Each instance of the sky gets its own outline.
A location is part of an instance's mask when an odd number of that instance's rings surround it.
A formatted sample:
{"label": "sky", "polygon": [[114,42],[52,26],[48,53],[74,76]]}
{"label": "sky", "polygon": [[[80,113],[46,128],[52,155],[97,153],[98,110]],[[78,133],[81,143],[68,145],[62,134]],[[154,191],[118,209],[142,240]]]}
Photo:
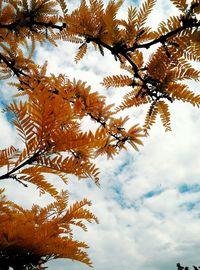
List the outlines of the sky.
{"label": "sky", "polygon": [[[88,233],[79,230],[75,230],[75,238],[89,244],[90,248],[88,252],[95,270],[170,270],[177,269],[175,264],[179,262],[184,266],[200,265],[199,251],[200,247],[200,147],[200,123],[199,110],[186,103],[174,102],[170,107],[172,132],[165,133],[159,119],[150,131],[150,136],[144,139],[144,146],[140,147],[140,151],[136,152],[131,148],[122,152],[112,160],[108,160],[104,157],[98,158],[96,162],[101,172],[100,189],[90,179],[79,181],[74,177],[69,176],[70,181],[67,187],[70,193],[70,201],[82,200],[85,196],[93,202],[91,209],[99,219],[100,224],[88,224]],[[64,42],[60,42],[57,48],[48,46],[38,47],[36,53],[36,59],[40,65],[49,59],[48,68],[49,72],[57,74],[64,73],[72,79],[74,78],[86,81],[92,86],[93,91],[97,91],[108,97],[108,103],[120,103],[126,89],[111,89],[107,90],[100,84],[105,76],[121,73],[118,64],[110,54],[106,52],[104,57],[91,49],[84,59],[76,65],[74,61],[78,46]],[[50,201],[49,196],[38,197],[38,192],[34,186],[29,186],[28,190],[16,183],[5,181],[1,183],[1,187],[6,187],[6,193],[9,199],[28,207],[35,203],[44,205]],[[168,0],[158,0],[155,8],[148,21],[152,27],[156,27],[159,21],[179,12]],[[4,148],[10,145],[20,145],[19,140],[12,127],[3,114],[0,114],[0,147]],[[86,270],[90,268],[80,263],[68,260],[59,260],[49,263],[49,270]],[[125,110],[124,115],[130,114],[130,125],[144,122],[145,114],[147,107]],[[2,99],[5,103],[9,100],[14,92],[4,83],[0,89]],[[126,11],[131,1],[125,0],[120,16],[126,16]],[[200,84],[191,82],[190,86],[195,92],[199,91]],[[69,1],[69,9],[78,5],[79,1]],[[60,183],[55,179],[56,185],[60,188],[67,188]],[[84,124],[89,125],[89,121]]]}

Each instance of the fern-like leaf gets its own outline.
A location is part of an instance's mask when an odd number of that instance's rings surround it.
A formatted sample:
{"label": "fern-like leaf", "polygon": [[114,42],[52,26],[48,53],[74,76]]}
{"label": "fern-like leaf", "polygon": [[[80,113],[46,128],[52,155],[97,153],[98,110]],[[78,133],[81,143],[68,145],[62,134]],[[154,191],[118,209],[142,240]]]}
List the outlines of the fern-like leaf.
{"label": "fern-like leaf", "polygon": [[95,220],[98,224],[98,220],[95,215],[94,215],[89,211],[85,209],[83,209],[83,206],[90,206],[91,204],[91,202],[86,199],[82,199],[84,200],[77,202],[73,204],[67,212],[65,216],[63,218],[63,222],[71,222],[71,220],[78,219],[85,219],[90,222],[92,221],[90,220]]}
{"label": "fern-like leaf", "polygon": [[5,149],[1,150],[0,151],[0,167],[3,166],[7,165],[8,167],[9,170],[9,165],[11,165],[11,163],[10,159],[14,157],[13,156],[17,153],[17,149],[13,146],[11,146]]}
{"label": "fern-like leaf", "polygon": [[157,114],[158,114],[158,109],[157,104],[155,104],[153,103],[150,107],[146,115],[145,120],[144,127],[143,125],[145,135],[147,136],[149,135],[148,132],[154,123],[155,123]]}
{"label": "fern-like leaf", "polygon": [[188,90],[188,86],[184,85],[185,84],[171,83],[168,87],[167,91],[173,99],[175,99],[180,100],[184,102],[188,102],[192,104],[194,106],[200,107],[200,95],[195,95],[192,91]]}
{"label": "fern-like leaf", "polygon": [[156,1],[157,0],[146,0],[146,2],[144,2],[138,12],[137,17],[137,28],[138,30],[142,28],[146,21],[148,16],[152,10],[153,7]]}
{"label": "fern-like leaf", "polygon": [[109,76],[103,79],[102,86],[103,84],[106,88],[113,87],[119,87],[130,86],[133,80],[129,76],[125,75],[115,75],[113,76]]}
{"label": "fern-like leaf", "polygon": [[19,172],[20,176],[19,174],[18,179],[21,181],[25,181],[31,183],[35,185],[39,188],[41,193],[45,193],[46,192],[50,194],[51,196],[56,198],[58,197],[58,193],[55,187],[47,181],[46,181],[44,177],[41,173],[39,168],[32,166],[31,167],[23,169]]}
{"label": "fern-like leaf", "polygon": [[83,43],[79,48],[78,52],[75,57],[75,62],[78,63],[78,61],[79,61],[83,58],[87,51],[87,43]]}
{"label": "fern-like leaf", "polygon": [[165,128],[165,131],[171,131],[170,122],[170,115],[169,111],[168,106],[164,101],[158,101],[157,104],[158,113],[159,113],[162,123]]}
{"label": "fern-like leaf", "polygon": [[59,3],[62,10],[64,16],[66,16],[68,11],[67,5],[65,0],[57,0]]}
{"label": "fern-like leaf", "polygon": [[170,0],[180,11],[185,12],[188,6],[186,2],[186,0]]}

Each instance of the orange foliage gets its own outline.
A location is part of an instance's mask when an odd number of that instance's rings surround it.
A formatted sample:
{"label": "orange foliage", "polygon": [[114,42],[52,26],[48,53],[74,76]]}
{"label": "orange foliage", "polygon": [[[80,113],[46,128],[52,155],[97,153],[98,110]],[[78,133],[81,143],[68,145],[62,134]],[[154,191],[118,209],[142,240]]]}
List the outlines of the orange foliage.
{"label": "orange foliage", "polygon": [[82,250],[89,247],[84,243],[73,240],[73,234],[70,226],[73,225],[78,226],[84,230],[88,230],[83,222],[84,220],[89,222],[94,221],[98,223],[97,218],[83,206],[90,206],[91,202],[86,199],[75,203],[72,206],[68,207],[68,195],[66,192],[62,192],[58,200],[42,208],[37,205],[33,205],[31,210],[26,210],[10,201],[7,201],[6,197],[2,194],[4,190],[0,190],[0,220],[1,224],[0,237],[0,266],[4,269],[9,266],[14,268],[18,267],[18,269],[24,265],[29,269],[28,267],[39,267],[36,269],[46,269],[41,266],[50,260],[58,258],[66,258],[79,261],[88,265],[92,266],[91,262],[86,252]]}

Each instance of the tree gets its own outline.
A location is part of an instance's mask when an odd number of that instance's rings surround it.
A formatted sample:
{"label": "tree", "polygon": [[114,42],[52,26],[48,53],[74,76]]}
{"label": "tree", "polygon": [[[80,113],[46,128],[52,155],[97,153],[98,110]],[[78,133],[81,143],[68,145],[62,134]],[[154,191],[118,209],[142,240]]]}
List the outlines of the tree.
{"label": "tree", "polygon": [[[69,13],[65,0],[1,0],[0,5],[0,54],[1,80],[15,77],[15,82],[9,83],[16,88],[16,100],[4,107],[4,113],[10,113],[17,132],[24,144],[24,149],[16,149],[13,145],[0,151],[0,164],[4,172],[0,175],[0,180],[12,179],[25,186],[29,183],[35,184],[42,193],[48,192],[54,199],[53,203],[44,208],[34,204],[31,210],[27,210],[7,199],[1,189],[0,212],[1,227],[0,232],[0,269],[45,269],[44,265],[48,260],[58,258],[67,258],[79,261],[91,266],[91,261],[83,250],[87,245],[73,239],[71,224],[86,229],[83,221],[99,221],[91,212],[83,207],[91,203],[86,199],[75,203],[68,209],[68,196],[66,191],[59,192],[47,179],[46,174],[54,174],[67,184],[67,175],[72,174],[80,178],[91,178],[99,185],[99,171],[92,159],[100,155],[106,155],[111,159],[129,144],[136,150],[142,144],[141,137],[147,136],[158,114],[166,131],[171,130],[169,104],[177,100],[190,103],[194,106],[200,106],[200,96],[193,93],[183,81],[184,79],[199,80],[200,72],[190,64],[190,60],[200,61],[199,23],[197,15],[200,11],[200,4],[198,0],[192,1],[190,5],[184,0],[170,0],[180,11],[180,15],[171,17],[165,22],[161,23],[155,32],[145,24],[148,16],[155,4],[156,0],[146,0],[139,9],[132,7],[128,8],[128,16],[127,20],[116,18],[123,1],[109,1],[106,7],[102,0],[90,0],[88,4],[83,0],[78,8]],[[102,85],[106,87],[130,87],[130,92],[124,97],[120,106],[107,105],[105,97],[96,92],[92,92],[85,82],[71,80],[65,75],[47,75],[47,62],[41,67],[34,62],[34,53],[38,45],[49,41],[54,46],[60,38],[64,42],[72,42],[80,45],[75,59],[76,63],[83,58],[90,44],[104,56],[104,49],[109,51],[120,66],[128,75],[121,74],[107,77],[103,79]],[[127,108],[143,105],[149,103],[149,107],[143,129],[137,124],[126,130],[123,125],[128,121],[128,117],[122,118],[117,117],[117,113]],[[89,116],[98,126],[95,131],[83,132],[81,126],[82,119]],[[143,56],[143,48],[147,49],[156,44],[160,45],[146,62]]]}
{"label": "tree", "polygon": [[[69,226],[73,225],[78,226],[85,230],[86,228],[82,221],[83,220],[99,222],[93,214],[83,207],[92,204],[86,199],[75,203],[68,209],[68,196],[67,192],[62,192],[59,199],[44,208],[34,205],[31,210],[26,210],[10,201],[9,201],[1,194],[1,214],[0,218],[1,222],[1,228],[0,237],[1,241],[0,246],[0,261],[1,269],[9,269],[9,266],[15,269],[41,269],[46,269],[41,266],[49,260],[57,258],[57,256],[64,257],[79,261],[91,266],[91,263],[86,253],[81,250],[83,248],[88,248],[85,243],[73,240],[72,235],[72,230]],[[81,222],[77,220],[81,218]]]}

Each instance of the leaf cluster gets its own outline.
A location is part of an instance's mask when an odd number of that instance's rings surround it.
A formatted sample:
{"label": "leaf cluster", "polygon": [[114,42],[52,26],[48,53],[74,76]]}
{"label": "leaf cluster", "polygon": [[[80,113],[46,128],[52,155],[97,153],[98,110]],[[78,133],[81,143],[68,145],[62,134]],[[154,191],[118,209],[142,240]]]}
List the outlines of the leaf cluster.
{"label": "leaf cluster", "polygon": [[87,230],[84,221],[90,222],[94,221],[98,223],[97,218],[84,206],[90,206],[91,202],[86,199],[75,203],[69,207],[68,204],[68,192],[61,192],[59,199],[43,208],[34,204],[30,210],[24,209],[10,201],[9,202],[3,193],[2,188],[0,191],[0,220],[1,224],[0,237],[0,264],[3,269],[7,269],[11,267],[14,269],[45,269],[44,264],[50,260],[60,258],[66,258],[79,261],[88,265],[89,266],[93,266],[85,251],[88,247],[85,243],[74,240],[71,225],[80,227],[84,230]]}

